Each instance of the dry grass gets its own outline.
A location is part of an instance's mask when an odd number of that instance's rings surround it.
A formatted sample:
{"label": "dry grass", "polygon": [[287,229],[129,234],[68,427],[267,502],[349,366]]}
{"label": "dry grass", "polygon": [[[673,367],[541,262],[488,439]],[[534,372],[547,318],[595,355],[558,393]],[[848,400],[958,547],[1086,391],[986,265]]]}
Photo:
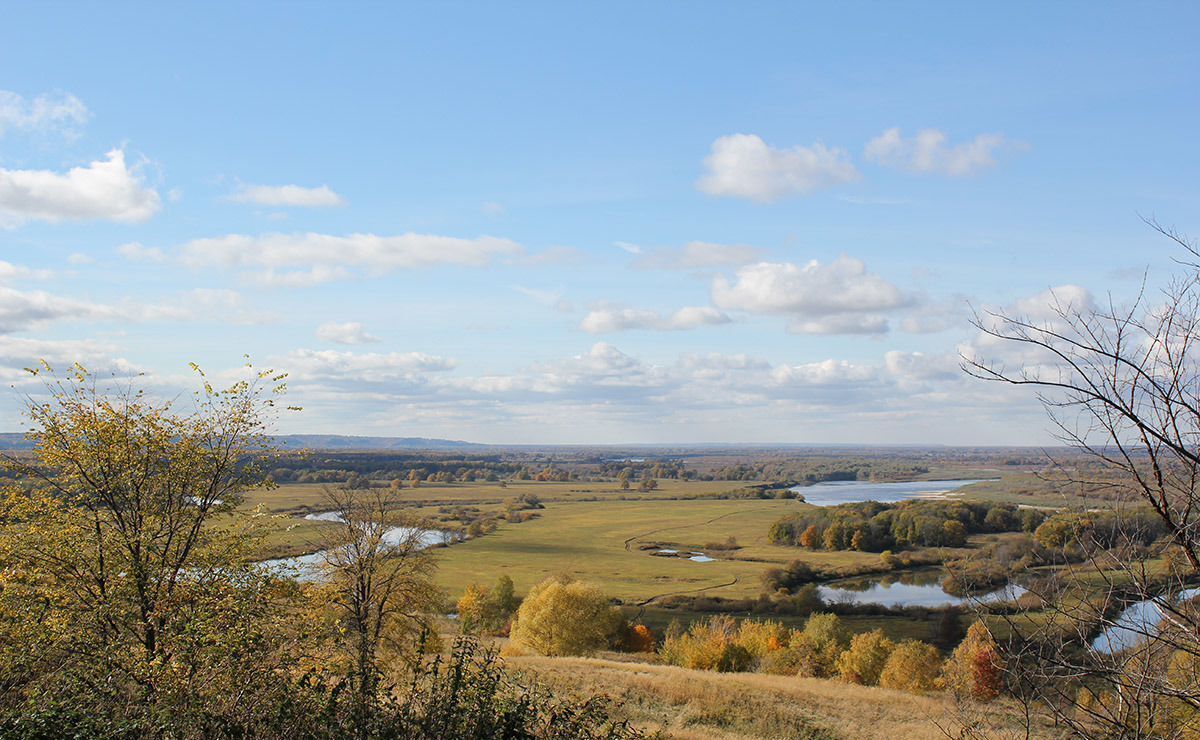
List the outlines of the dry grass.
{"label": "dry grass", "polygon": [[[791,738],[862,738],[932,740],[957,736],[963,714],[945,695],[921,696],[827,680],[758,674],[723,674],[668,666],[583,658],[507,657],[511,668],[532,673],[556,690],[584,695],[607,694],[621,703],[618,715],[645,729],[662,731],[667,737],[684,739]],[[971,709],[970,716],[983,736],[999,739],[1025,737],[1014,707],[999,702]],[[1053,732],[1035,732],[1031,737],[1054,737]]]}

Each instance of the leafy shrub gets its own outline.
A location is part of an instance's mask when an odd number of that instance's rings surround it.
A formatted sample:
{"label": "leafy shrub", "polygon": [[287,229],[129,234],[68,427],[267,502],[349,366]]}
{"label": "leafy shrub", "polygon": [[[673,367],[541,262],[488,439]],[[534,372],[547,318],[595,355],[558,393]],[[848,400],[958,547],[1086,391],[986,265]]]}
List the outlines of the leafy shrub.
{"label": "leafy shrub", "polygon": [[876,630],[855,635],[851,641],[849,648],[843,652],[837,661],[837,670],[840,677],[847,682],[869,685],[878,685],[881,674],[895,647],[895,643],[886,637],[882,630]]}
{"label": "leafy shrub", "polygon": [[731,617],[721,615],[693,623],[686,633],[670,636],[664,642],[661,652],[664,662],[688,668],[732,672],[750,670],[770,652],[782,649],[788,638],[787,630],[776,622],[759,622],[744,619],[740,624]]}
{"label": "leafy shrub", "polygon": [[622,625],[622,618],[619,611],[612,606],[610,599],[594,585],[564,577],[552,577],[535,586],[522,602],[512,629],[512,640],[523,646],[547,656],[585,655],[608,646]]}
{"label": "leafy shrub", "polygon": [[925,693],[936,689],[943,662],[939,651],[931,645],[915,640],[905,640],[897,645],[888,658],[879,678],[879,685],[885,688],[901,690],[913,693]]}
{"label": "leafy shrub", "polygon": [[997,645],[989,630],[982,622],[978,621],[971,625],[964,640],[956,649],[944,669],[944,678],[947,687],[960,696],[968,696],[980,701],[989,701],[999,696],[1004,686],[1004,662]]}

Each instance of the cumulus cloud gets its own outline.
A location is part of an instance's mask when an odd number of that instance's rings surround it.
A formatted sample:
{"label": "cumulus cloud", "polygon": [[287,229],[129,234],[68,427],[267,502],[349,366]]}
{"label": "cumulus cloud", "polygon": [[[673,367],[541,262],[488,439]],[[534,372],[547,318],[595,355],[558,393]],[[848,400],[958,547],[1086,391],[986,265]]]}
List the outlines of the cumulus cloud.
{"label": "cumulus cloud", "polygon": [[358,322],[339,323],[335,322],[328,322],[319,326],[316,330],[315,335],[320,340],[339,344],[352,345],[379,342],[380,338],[366,332],[362,324]]}
{"label": "cumulus cloud", "polygon": [[923,129],[912,138],[904,139],[899,128],[891,128],[866,144],[864,155],[867,160],[886,166],[896,167],[917,173],[933,173],[951,176],[967,176],[996,165],[995,152],[1006,143],[1003,135],[986,133],[977,136],[969,142],[952,146],[948,144],[946,134],[936,129]]}
{"label": "cumulus cloud", "polygon": [[857,180],[859,174],[844,150],[817,143],[811,147],[797,146],[787,149],[773,148],[756,135],[736,134],[718,138],[712,145],[711,153],[704,161],[706,172],[696,184],[700,190],[711,195],[743,198],[765,203],[774,201],[786,196],[801,195]]}
{"label": "cumulus cloud", "polygon": [[[240,294],[233,290],[200,288],[179,292],[160,302],[146,302],[127,298],[118,302],[104,303],[60,295],[38,290],[24,290],[0,284],[0,335],[40,328],[50,322],[67,321],[111,321],[134,322],[169,321],[209,321],[223,323],[261,323],[275,319],[272,315],[255,311],[246,306]],[[39,277],[38,272],[18,268],[9,274],[14,277]],[[4,281],[5,263],[0,263],[0,283]]]}
{"label": "cumulus cloud", "polygon": [[30,100],[12,91],[0,90],[0,137],[8,131],[37,132],[57,131],[69,136],[75,136],[76,128],[86,122],[89,117],[89,112],[85,105],[76,97],[68,93],[43,93]]}
{"label": "cumulus cloud", "polygon": [[877,369],[870,366],[859,365],[843,360],[828,359],[823,361],[795,365],[779,365],[772,369],[771,376],[775,383],[782,386],[798,385],[803,386],[819,385],[823,386],[834,385],[857,384],[876,379],[878,375]]}
{"label": "cumulus cloud", "polygon": [[762,254],[762,250],[752,247],[740,245],[728,245],[699,241],[693,241],[681,247],[656,249],[635,262],[636,266],[646,269],[681,270],[698,270],[741,265],[758,260]]}
{"label": "cumulus cloud", "polygon": [[449,371],[455,366],[455,362],[447,358],[418,352],[396,353],[358,353],[346,351],[301,349],[288,354],[284,365],[297,379],[310,381],[315,380],[334,381],[340,384],[369,383],[384,383],[397,380],[410,381],[417,379],[424,373]]}
{"label": "cumulus cloud", "polygon": [[123,150],[115,149],[107,153],[105,160],[92,162],[86,166],[73,168],[65,173],[42,170],[12,170],[0,168],[0,225],[16,225],[33,219],[54,223],[67,220],[104,220],[127,223],[143,223],[160,209],[160,198],[157,192],[145,184],[137,167],[127,167]]}
{"label": "cumulus cloud", "polygon": [[1001,317],[1008,316],[1038,328],[1029,332],[1035,334],[1044,331],[1067,337],[1079,337],[1061,314],[1086,313],[1096,309],[1096,305],[1091,292],[1082,286],[1067,284],[1017,299],[1004,306],[987,307],[976,315],[982,328],[967,341],[958,345],[958,352],[961,359],[969,363],[978,363],[1000,369],[1007,373],[1052,379],[1069,373],[1061,358],[1033,344],[1003,339],[992,334],[996,332],[1005,335],[1013,333],[1014,327]]}
{"label": "cumulus cloud", "polygon": [[520,245],[507,239],[486,236],[470,239],[411,233],[394,236],[359,234],[340,236],[309,232],[299,234],[231,235],[193,240],[178,248],[177,257],[191,268],[222,267],[247,271],[252,279],[271,285],[308,286],[353,277],[358,271],[374,274],[447,265],[470,267],[485,267],[498,259],[515,257],[525,252]]}
{"label": "cumulus cloud", "polygon": [[0,282],[9,282],[14,280],[27,279],[45,279],[51,277],[52,273],[48,270],[34,269],[14,264],[6,261],[0,260]]}
{"label": "cumulus cloud", "polygon": [[117,314],[116,310],[109,306],[81,301],[52,294],[42,291],[24,291],[0,285],[0,334],[18,332],[56,320],[111,318]]}
{"label": "cumulus cloud", "polygon": [[917,298],[878,276],[868,273],[863,261],[843,256],[826,265],[812,260],[802,267],[794,264],[761,262],[740,268],[732,281],[724,275],[715,276],[712,286],[713,303],[721,309],[789,317],[789,332],[812,334],[839,334],[843,333],[878,334],[886,332],[889,327],[886,312],[916,305]]}
{"label": "cumulus cloud", "polygon": [[166,255],[160,248],[154,247],[148,247],[136,242],[123,244],[118,246],[117,249],[118,254],[131,261],[138,262],[159,263],[165,261]]}
{"label": "cumulus cloud", "polygon": [[630,330],[676,331],[729,323],[731,319],[719,310],[709,307],[684,307],[667,316],[651,310],[627,308],[623,309],[603,308],[590,311],[581,322],[580,327],[583,331],[593,334],[609,333]]}
{"label": "cumulus cloud", "polygon": [[307,187],[291,184],[277,186],[253,185],[244,185],[228,199],[234,202],[275,207],[294,207],[315,208],[344,206],[346,201],[341,196],[325,185],[317,187]]}
{"label": "cumulus cloud", "polygon": [[370,427],[397,434],[397,423],[422,423],[423,433],[479,439],[502,429],[532,443],[554,438],[576,441],[647,441],[770,439],[793,442],[910,439],[918,427],[934,441],[962,442],[961,430],[953,424],[966,411],[989,421],[1003,415],[1038,414],[1036,404],[976,383],[958,371],[956,356],[893,351],[872,362],[824,357],[778,362],[742,354],[681,354],[674,361],[654,362],[626,352],[607,342],[598,342],[576,355],[545,360],[502,373],[456,374],[453,361],[416,352],[385,354],[299,350],[273,363],[292,372],[294,401],[314,414],[330,413],[332,419],[354,418],[357,432]]}
{"label": "cumulus cloud", "polygon": [[77,362],[99,376],[111,374],[127,378],[140,370],[125,359],[116,356],[118,349],[113,345],[92,340],[57,340],[35,339],[0,335],[0,382],[15,384],[35,384],[39,382],[24,369],[36,367],[44,361],[53,368],[63,369]]}

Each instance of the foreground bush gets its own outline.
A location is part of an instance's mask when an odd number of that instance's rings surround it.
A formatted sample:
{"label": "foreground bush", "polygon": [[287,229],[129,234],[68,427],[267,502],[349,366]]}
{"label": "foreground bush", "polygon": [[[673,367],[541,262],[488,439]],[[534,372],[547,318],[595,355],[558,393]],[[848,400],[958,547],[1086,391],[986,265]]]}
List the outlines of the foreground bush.
{"label": "foreground bush", "polygon": [[476,738],[501,738],[517,740],[618,740],[643,737],[637,730],[608,718],[608,701],[596,697],[583,701],[555,698],[542,687],[519,682],[506,672],[493,653],[480,651],[473,641],[460,639],[448,659],[440,656],[415,671],[407,690],[389,690],[378,695],[365,715],[343,689],[345,683],[309,675],[294,682],[278,682],[278,690],[269,697],[257,696],[255,701],[271,700],[257,707],[263,721],[247,726],[235,718],[194,703],[180,703],[180,712],[144,717],[116,717],[60,701],[0,716],[0,738],[100,737],[129,739],[251,737],[326,740],[354,737],[375,740],[432,740]]}
{"label": "foreground bush", "polygon": [[989,701],[996,698],[1003,690],[1005,665],[997,644],[986,626],[978,620],[971,625],[964,640],[955,650],[951,658],[945,665],[944,674],[946,686],[960,696],[967,696],[982,701]]}
{"label": "foreground bush", "polygon": [[620,613],[596,586],[564,577],[552,577],[535,586],[521,603],[512,630],[512,638],[517,644],[548,656],[587,655],[608,646],[623,628],[624,623]]}
{"label": "foreground bush", "polygon": [[842,680],[865,685],[878,685],[881,674],[896,644],[886,637],[881,630],[877,630],[855,635],[851,641],[849,648],[842,653],[837,662],[837,671]]}
{"label": "foreground bush", "polygon": [[661,652],[664,662],[688,668],[732,672],[752,670],[761,659],[785,645],[788,639],[788,632],[780,623],[745,620],[740,623],[728,616],[714,616],[707,620],[694,622],[686,633],[669,636],[664,642]]}
{"label": "foreground bush", "polygon": [[[32,454],[7,460],[15,483],[0,490],[0,738],[171,738],[609,738],[634,734],[605,720],[602,703],[558,701],[508,678],[492,660],[464,642],[447,663],[423,664],[421,656],[432,648],[426,617],[435,594],[429,578],[432,562],[415,534],[396,543],[388,534],[395,520],[385,493],[338,491],[334,509],[346,519],[323,554],[320,579],[303,585],[250,561],[255,551],[249,522],[233,509],[243,491],[266,483],[257,462],[268,447],[266,428],[283,376],[260,371],[222,391],[204,382],[192,409],[177,412],[170,402],[155,402],[126,385],[110,396],[80,367],[64,378],[47,381],[46,400],[30,406]],[[408,691],[395,691],[396,677],[412,677]]]}
{"label": "foreground bush", "polygon": [[915,640],[906,640],[898,644],[888,659],[879,677],[879,685],[885,688],[895,689],[915,693],[926,693],[936,689],[943,662],[939,651],[931,645]]}

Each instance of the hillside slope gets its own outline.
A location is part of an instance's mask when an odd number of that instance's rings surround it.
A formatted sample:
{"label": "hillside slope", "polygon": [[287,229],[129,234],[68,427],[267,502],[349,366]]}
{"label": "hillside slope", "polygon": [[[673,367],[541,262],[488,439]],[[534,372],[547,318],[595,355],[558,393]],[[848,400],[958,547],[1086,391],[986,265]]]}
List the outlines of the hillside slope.
{"label": "hillside slope", "polygon": [[[1025,732],[1016,719],[1021,715],[1015,706],[999,703],[983,706],[958,707],[947,695],[918,696],[896,691],[847,684],[839,681],[748,673],[719,673],[666,666],[592,658],[506,657],[506,661],[513,670],[531,673],[557,691],[569,691],[584,695],[606,694],[623,703],[616,715],[646,729],[663,731],[668,737],[684,740],[762,738],[815,738],[938,740],[958,736],[964,720],[971,722],[979,736],[991,738],[1025,738]],[[1030,737],[1058,737],[1048,727]]]}

